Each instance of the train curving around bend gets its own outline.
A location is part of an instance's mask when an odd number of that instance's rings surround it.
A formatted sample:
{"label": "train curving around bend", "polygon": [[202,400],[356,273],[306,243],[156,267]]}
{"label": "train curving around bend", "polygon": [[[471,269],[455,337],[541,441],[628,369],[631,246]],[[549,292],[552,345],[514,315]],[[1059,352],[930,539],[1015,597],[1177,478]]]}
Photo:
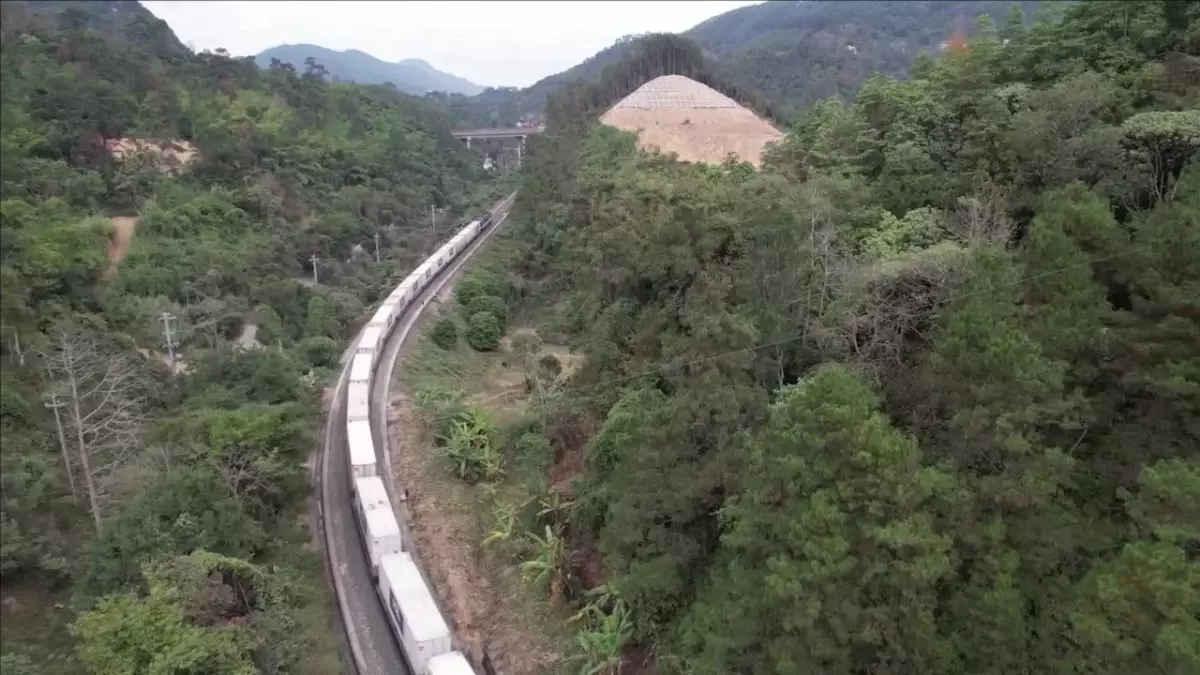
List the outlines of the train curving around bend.
{"label": "train curving around bend", "polygon": [[398,321],[442,271],[492,227],[515,197],[515,192],[478,219],[470,222],[398,285],[382,303],[365,329],[360,333],[351,365],[346,396],[346,431],[353,509],[376,589],[397,640],[414,675],[476,675],[467,659],[453,648],[449,627],[411,556],[411,541],[404,540],[385,486],[386,472],[382,471],[373,439],[370,415],[370,395],[377,365],[389,335]]}

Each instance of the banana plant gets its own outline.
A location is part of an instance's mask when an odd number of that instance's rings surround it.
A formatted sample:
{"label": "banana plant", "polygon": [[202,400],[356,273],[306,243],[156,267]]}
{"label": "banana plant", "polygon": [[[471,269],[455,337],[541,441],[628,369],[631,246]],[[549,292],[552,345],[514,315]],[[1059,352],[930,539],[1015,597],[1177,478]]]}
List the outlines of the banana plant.
{"label": "banana plant", "polygon": [[546,525],[544,538],[531,533],[526,535],[538,550],[535,558],[521,563],[520,567],[524,578],[529,583],[541,584],[549,581],[553,588],[562,565],[566,557],[566,548],[562,538],[555,534],[550,527]]}
{"label": "banana plant", "polygon": [[483,547],[494,543],[506,541],[510,539],[515,531],[518,515],[516,506],[510,504],[504,503],[498,505],[495,513],[497,524],[496,528],[490,532],[482,542]]}
{"label": "banana plant", "polygon": [[615,603],[612,612],[606,614],[594,603],[589,603],[581,614],[590,619],[590,626],[575,635],[575,644],[578,652],[569,659],[580,664],[579,675],[620,675],[622,662],[621,653],[632,633],[632,625],[628,617],[628,612],[625,603],[618,599]]}
{"label": "banana plant", "polygon": [[619,606],[622,612],[626,611],[624,602],[620,597],[617,590],[606,583],[585,591],[584,597],[589,599],[582,609],[570,618],[569,622],[579,622],[588,619],[599,620],[604,614],[605,608],[609,608],[616,612]]}
{"label": "banana plant", "polygon": [[564,497],[562,493],[556,490],[552,490],[538,500],[540,508],[537,515],[539,521],[549,523],[557,527],[564,525],[567,519],[565,515],[573,505],[574,501]]}
{"label": "banana plant", "polygon": [[438,437],[441,442],[440,451],[452,464],[456,474],[462,479],[473,484],[483,480],[494,480],[503,475],[501,452],[490,442],[490,428],[485,417],[477,411],[469,411],[455,418],[451,423],[449,432]]}

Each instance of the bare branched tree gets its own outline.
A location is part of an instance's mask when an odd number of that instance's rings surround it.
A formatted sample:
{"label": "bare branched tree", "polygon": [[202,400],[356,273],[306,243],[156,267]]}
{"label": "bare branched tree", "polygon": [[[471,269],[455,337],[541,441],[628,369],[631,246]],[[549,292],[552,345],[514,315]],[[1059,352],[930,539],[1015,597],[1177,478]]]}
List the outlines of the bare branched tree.
{"label": "bare branched tree", "polygon": [[957,226],[959,239],[968,247],[984,246],[1003,247],[1012,239],[1015,228],[1015,224],[1009,214],[1009,196],[1006,189],[991,183],[972,196],[958,198],[955,222]]}
{"label": "bare branched tree", "polygon": [[233,499],[248,507],[260,506],[274,496],[281,492],[279,485],[267,474],[278,469],[278,465],[270,458],[255,458],[256,453],[248,449],[239,448],[220,458],[210,458],[213,467],[223,479]]}
{"label": "bare branched tree", "polygon": [[903,368],[915,351],[931,341],[936,314],[945,304],[960,281],[964,254],[962,248],[929,249],[915,256],[862,266],[822,332],[827,347],[838,352],[848,350],[847,356],[873,378],[880,379],[884,373]]}
{"label": "bare branched tree", "polygon": [[102,529],[103,508],[108,499],[109,478],[137,452],[140,431],[144,422],[144,402],[139,394],[138,371],[130,360],[118,354],[103,353],[96,338],[85,330],[67,326],[60,326],[51,332],[49,345],[42,353],[50,376],[52,390],[64,403],[68,443],[81,470],[88,493],[91,512],[98,532]]}

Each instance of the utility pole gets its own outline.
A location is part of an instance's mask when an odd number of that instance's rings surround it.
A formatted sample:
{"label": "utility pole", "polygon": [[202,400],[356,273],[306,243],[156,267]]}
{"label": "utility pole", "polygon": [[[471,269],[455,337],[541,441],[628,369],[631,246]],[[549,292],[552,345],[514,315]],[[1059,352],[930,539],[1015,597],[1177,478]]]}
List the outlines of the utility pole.
{"label": "utility pole", "polygon": [[436,226],[435,205],[431,203],[431,233],[436,234]]}
{"label": "utility pole", "polygon": [[25,358],[20,343],[19,332],[14,332],[13,340],[10,344],[13,350],[13,356],[15,356],[17,361],[21,366],[25,366]]}
{"label": "utility pole", "polygon": [[170,322],[176,318],[164,310],[160,316],[164,327],[165,339],[169,359],[171,364],[173,370],[175,366],[175,353],[174,349],[176,345],[171,330]]}
{"label": "utility pole", "polygon": [[310,260],[312,264],[313,274],[313,279],[314,285],[319,284],[317,264],[318,257],[315,253],[310,256]]}
{"label": "utility pole", "polygon": [[57,393],[51,393],[49,402],[45,403],[44,406],[53,410],[61,450],[69,484],[74,499],[78,497],[73,471],[67,447],[67,444],[59,410],[65,404],[59,401]]}
{"label": "utility pole", "polygon": [[380,251],[379,234],[377,231],[374,235],[375,251],[375,258],[377,263],[381,262],[380,261]]}

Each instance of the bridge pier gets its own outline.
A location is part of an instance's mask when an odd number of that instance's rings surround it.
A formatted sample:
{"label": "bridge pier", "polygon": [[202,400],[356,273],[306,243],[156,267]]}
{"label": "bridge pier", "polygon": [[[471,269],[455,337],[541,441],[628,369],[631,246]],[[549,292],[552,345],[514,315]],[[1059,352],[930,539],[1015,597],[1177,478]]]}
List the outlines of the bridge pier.
{"label": "bridge pier", "polygon": [[493,156],[502,170],[510,167],[514,151],[518,170],[522,165],[525,153],[525,143],[528,136],[544,132],[544,127],[538,127],[521,127],[505,129],[477,129],[453,131],[452,135],[462,141],[468,149],[477,148],[489,156]]}

